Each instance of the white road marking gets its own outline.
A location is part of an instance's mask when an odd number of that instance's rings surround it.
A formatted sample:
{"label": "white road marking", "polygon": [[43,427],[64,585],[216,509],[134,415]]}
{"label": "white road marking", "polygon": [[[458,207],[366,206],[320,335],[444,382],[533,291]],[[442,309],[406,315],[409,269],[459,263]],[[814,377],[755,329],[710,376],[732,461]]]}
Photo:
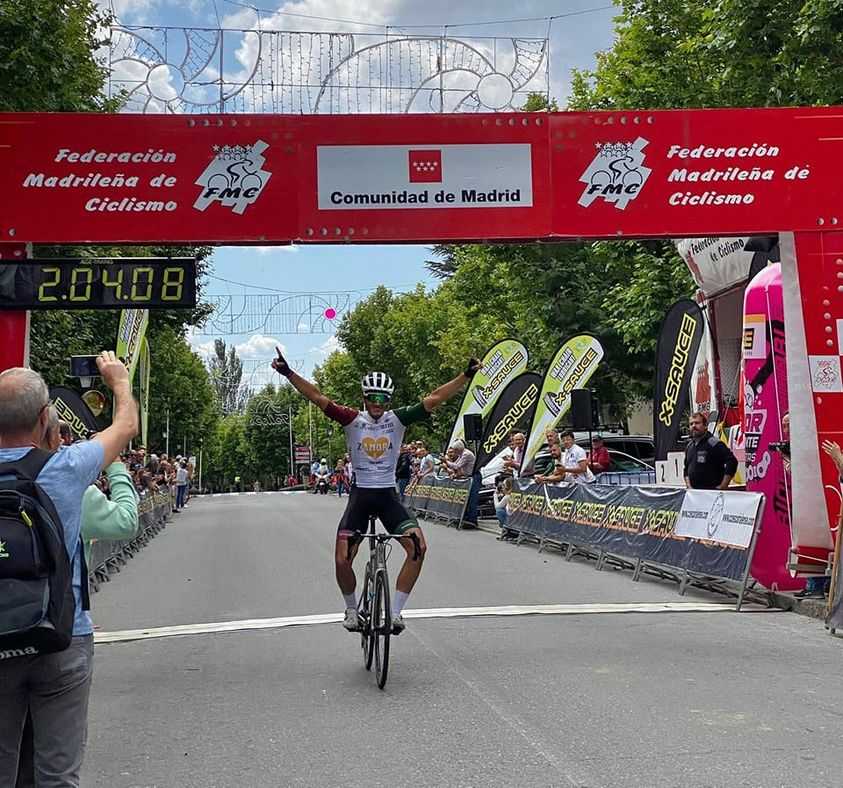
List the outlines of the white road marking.
{"label": "white road marking", "polygon": [[[404,610],[404,619],[422,619],[493,616],[621,614],[632,613],[650,614],[655,613],[705,613],[734,611],[734,603],[676,602],[658,602],[652,603],[563,604],[421,609]],[[95,644],[118,643],[161,638],[251,630],[276,629],[298,626],[340,623],[343,619],[343,613],[323,614],[275,618],[250,619],[236,621],[182,625],[142,629],[95,633]]]}
{"label": "white road marking", "polygon": [[211,493],[201,496],[195,496],[193,500],[201,500],[207,498],[224,497],[228,497],[245,495],[249,496],[258,495],[298,495],[307,493],[307,490],[274,490],[270,491],[263,491],[259,492],[249,491],[238,492],[216,493]]}

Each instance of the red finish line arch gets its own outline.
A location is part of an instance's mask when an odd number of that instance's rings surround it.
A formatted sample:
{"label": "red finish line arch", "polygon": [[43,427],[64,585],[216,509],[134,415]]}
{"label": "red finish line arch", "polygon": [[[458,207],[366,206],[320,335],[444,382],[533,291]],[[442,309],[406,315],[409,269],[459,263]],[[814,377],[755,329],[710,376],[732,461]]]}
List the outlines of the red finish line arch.
{"label": "red finish line arch", "polygon": [[[843,108],[796,108],[472,115],[357,115],[349,116],[0,114],[0,242],[6,260],[24,243],[91,244],[172,244],[401,243],[708,236],[782,233],[783,274],[801,331],[793,362],[800,372],[790,406],[794,449],[794,543],[799,554],[826,560],[839,499],[822,485],[838,486],[837,474],[819,447],[824,438],[843,442],[843,227],[843,168],[838,164],[843,150]],[[25,330],[12,337],[10,317],[0,316],[5,348],[0,367],[23,361]],[[811,517],[811,501],[824,504],[825,517]]]}

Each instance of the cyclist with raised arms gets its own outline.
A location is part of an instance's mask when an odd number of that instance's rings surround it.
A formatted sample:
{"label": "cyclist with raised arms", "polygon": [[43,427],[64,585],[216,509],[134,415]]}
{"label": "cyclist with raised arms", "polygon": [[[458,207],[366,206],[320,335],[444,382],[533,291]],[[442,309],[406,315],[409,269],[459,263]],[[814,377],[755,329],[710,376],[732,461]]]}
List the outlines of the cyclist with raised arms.
{"label": "cyclist with raised arms", "polygon": [[336,578],[345,602],[344,628],[352,632],[360,630],[356,593],[356,578],[352,564],[360,543],[358,535],[367,532],[369,515],[377,516],[390,534],[416,535],[419,545],[418,554],[410,538],[399,540],[408,555],[397,579],[392,612],[393,634],[400,634],[405,627],[401,612],[420,573],[426,549],[424,537],[417,521],[400,502],[397,494],[395,471],[406,427],[429,418],[431,412],[457,394],[481,367],[480,361],[470,358],[465,372],[427,395],[419,404],[388,410],[395,389],[391,378],[383,372],[370,372],[362,378],[363,411],[339,405],[321,393],[315,385],[293,372],[277,347],[278,357],[271,362],[274,369],[286,377],[301,394],[320,408],[328,417],[342,425],[345,431],[355,475],[347,506],[339,525],[335,547]]}

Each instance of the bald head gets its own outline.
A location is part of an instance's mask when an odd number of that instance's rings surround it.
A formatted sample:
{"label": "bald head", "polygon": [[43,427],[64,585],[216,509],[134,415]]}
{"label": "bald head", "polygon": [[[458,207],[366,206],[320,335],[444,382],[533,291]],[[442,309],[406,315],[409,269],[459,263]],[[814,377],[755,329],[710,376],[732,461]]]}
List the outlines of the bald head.
{"label": "bald head", "polygon": [[32,432],[36,427],[49,401],[49,394],[47,386],[40,374],[26,368],[12,368],[0,373],[0,439]]}

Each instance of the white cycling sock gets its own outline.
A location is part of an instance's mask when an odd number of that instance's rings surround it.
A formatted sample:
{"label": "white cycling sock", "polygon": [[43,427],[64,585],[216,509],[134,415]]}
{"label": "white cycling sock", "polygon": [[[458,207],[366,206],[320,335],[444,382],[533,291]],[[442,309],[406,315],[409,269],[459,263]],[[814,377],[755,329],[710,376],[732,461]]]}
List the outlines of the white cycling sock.
{"label": "white cycling sock", "polygon": [[357,609],[356,592],[353,592],[349,594],[343,594],[344,602],[345,600],[346,609]]}
{"label": "white cycling sock", "polygon": [[392,611],[393,615],[400,615],[406,602],[410,594],[396,590],[393,598]]}

